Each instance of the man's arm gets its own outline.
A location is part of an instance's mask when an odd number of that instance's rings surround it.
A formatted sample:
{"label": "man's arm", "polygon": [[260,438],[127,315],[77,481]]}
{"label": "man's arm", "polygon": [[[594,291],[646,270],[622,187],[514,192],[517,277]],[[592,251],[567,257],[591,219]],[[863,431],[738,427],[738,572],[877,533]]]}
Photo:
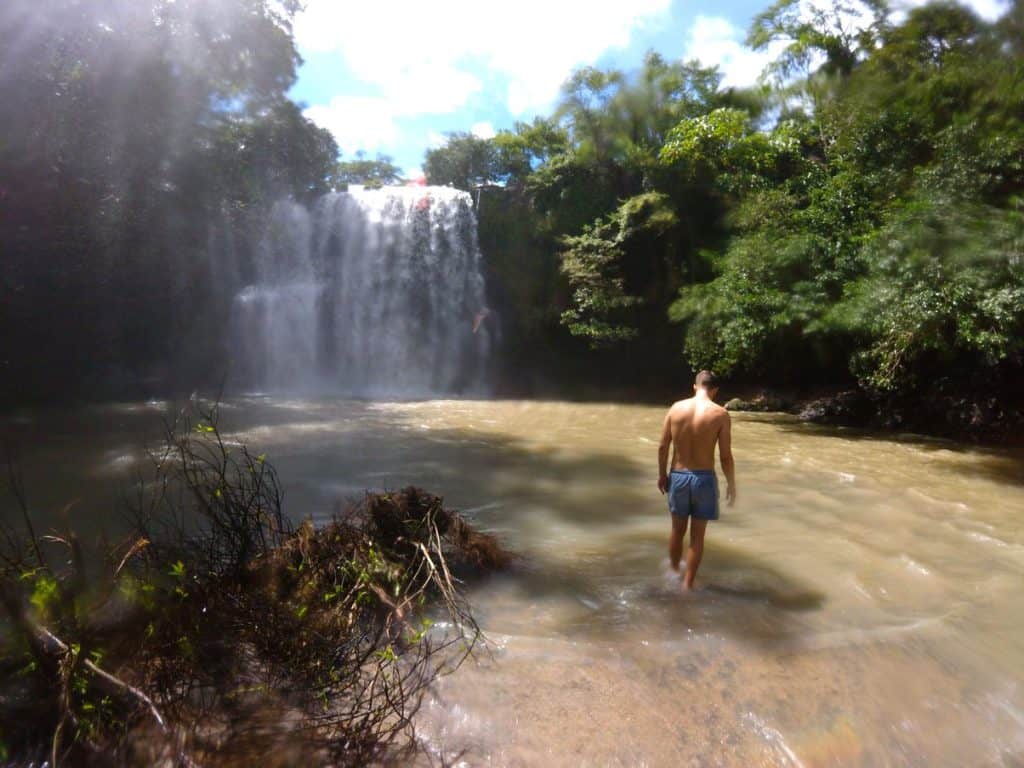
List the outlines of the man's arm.
{"label": "man's arm", "polygon": [[727,481],[726,499],[730,508],[736,500],[735,465],[731,448],[731,417],[726,411],[719,435],[719,452],[721,465]]}
{"label": "man's arm", "polygon": [[664,421],[661,438],[658,451],[658,464],[659,472],[657,485],[659,490],[664,494],[667,490],[667,470],[669,451],[672,442],[671,423],[671,408]]}

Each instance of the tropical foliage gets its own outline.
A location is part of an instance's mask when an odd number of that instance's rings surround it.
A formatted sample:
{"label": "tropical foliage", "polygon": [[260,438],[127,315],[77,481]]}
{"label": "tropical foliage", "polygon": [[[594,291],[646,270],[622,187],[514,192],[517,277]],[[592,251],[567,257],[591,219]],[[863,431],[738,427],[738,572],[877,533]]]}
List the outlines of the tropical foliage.
{"label": "tropical foliage", "polygon": [[[629,357],[640,346],[649,351],[652,371],[670,354],[677,363],[763,381],[855,381],[871,392],[911,391],[937,376],[976,380],[978,370],[1000,379],[1022,374],[1024,201],[1024,5],[1016,1],[999,21],[989,24],[955,2],[934,2],[897,17],[879,0],[814,7],[796,0],[780,0],[753,20],[748,44],[780,52],[765,74],[765,86],[743,91],[722,88],[718,72],[649,55],[639,73],[582,68],[567,82],[552,119],[535,123],[562,140],[541,145],[528,125],[476,144],[494,159],[481,178],[505,186],[504,200],[532,219],[531,262],[502,248],[501,221],[482,208],[481,225],[503,280],[542,281],[547,322],[519,330],[520,350],[558,335],[550,321],[560,318],[563,349],[574,349],[570,336]],[[498,146],[532,147],[514,169],[503,161]],[[455,141],[431,153],[435,162],[461,146]]]}
{"label": "tropical foliage", "polygon": [[250,240],[269,205],[284,195],[306,200],[327,190],[338,151],[330,134],[310,124],[287,96],[299,60],[289,31],[296,0],[6,0],[0,7],[0,40],[4,41],[0,71],[0,240],[5,248],[0,297],[0,331],[5,347],[0,363],[0,397],[23,400],[39,397],[70,397],[101,388],[121,389],[148,380],[190,386],[200,377],[220,378],[229,355],[223,344],[228,304],[214,287],[226,272],[244,277],[253,245]]}
{"label": "tropical foliage", "polygon": [[[747,43],[778,54],[758,88],[725,88],[718,70],[649,53],[636,72],[586,67],[572,73],[553,112],[486,138],[455,132],[424,158],[428,181],[464,188],[475,195],[490,295],[502,335],[503,382],[542,372],[647,385],[701,366],[753,381],[854,382],[874,392],[907,392],[937,378],[1010,381],[1022,378],[1022,248],[1024,180],[1024,3],[1018,0],[994,23],[953,2],[935,2],[896,16],[881,0],[850,0],[821,7],[801,0],[779,0],[753,19]],[[225,281],[238,285],[251,276],[268,207],[284,196],[302,201],[346,184],[381,185],[400,181],[400,172],[387,156],[342,158],[329,134],[313,126],[287,97],[299,61],[289,30],[298,3],[263,0],[8,0],[0,10],[0,34],[7,43],[0,72],[0,232],[6,252],[0,298],[3,397],[15,400],[93,390],[95,384],[219,382],[230,357]]]}

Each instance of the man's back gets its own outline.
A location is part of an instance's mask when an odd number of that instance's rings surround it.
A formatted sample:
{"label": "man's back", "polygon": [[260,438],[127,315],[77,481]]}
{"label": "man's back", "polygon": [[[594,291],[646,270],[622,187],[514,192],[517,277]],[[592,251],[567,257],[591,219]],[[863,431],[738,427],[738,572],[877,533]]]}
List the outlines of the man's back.
{"label": "man's back", "polygon": [[723,428],[729,418],[727,411],[706,397],[694,397],[675,402],[670,409],[666,421],[666,427],[670,430],[673,449],[672,469],[710,470],[714,468],[714,458],[715,448]]}
{"label": "man's back", "polygon": [[[672,516],[672,529],[669,542],[670,563],[673,570],[678,570],[682,551],[682,543],[688,524],[692,518],[690,549],[688,553],[684,586],[692,588],[702,556],[705,530],[709,521],[719,519],[718,484],[714,469],[715,445],[719,446],[720,459],[727,482],[726,500],[731,507],[735,499],[735,468],[731,450],[731,421],[727,411],[712,401],[718,390],[717,378],[708,370],[697,374],[694,385],[695,397],[673,403],[665,417],[658,452],[658,489],[668,495],[669,510]],[[672,449],[672,473],[668,473],[668,454],[670,445]]]}

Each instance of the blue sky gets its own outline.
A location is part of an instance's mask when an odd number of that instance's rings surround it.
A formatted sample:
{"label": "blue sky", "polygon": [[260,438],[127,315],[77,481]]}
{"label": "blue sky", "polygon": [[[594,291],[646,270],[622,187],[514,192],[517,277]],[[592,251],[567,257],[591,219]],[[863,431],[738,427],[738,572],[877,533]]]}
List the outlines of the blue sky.
{"label": "blue sky", "polygon": [[[307,117],[333,132],[346,158],[358,149],[390,155],[409,176],[418,174],[426,149],[442,142],[446,131],[472,131],[484,136],[540,114],[549,114],[560,85],[575,67],[590,64],[631,69],[638,67],[646,50],[653,49],[668,58],[697,59],[721,67],[727,85],[752,84],[774,52],[756,53],[742,45],[749,22],[772,0],[519,0],[515,4],[481,0],[307,0],[306,10],[296,19],[295,34],[304,62],[291,97],[304,105]],[[988,19],[998,14],[1003,0],[971,0],[972,7]]]}

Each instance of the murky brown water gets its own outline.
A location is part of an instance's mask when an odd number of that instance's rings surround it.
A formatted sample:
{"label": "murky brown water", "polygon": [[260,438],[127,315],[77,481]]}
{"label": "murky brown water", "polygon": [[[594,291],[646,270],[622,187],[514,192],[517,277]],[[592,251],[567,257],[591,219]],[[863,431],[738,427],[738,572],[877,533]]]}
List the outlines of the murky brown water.
{"label": "murky brown water", "polygon": [[[1019,457],[939,442],[817,430],[781,417],[738,415],[733,429],[740,502],[709,527],[699,592],[686,596],[666,573],[667,509],[655,486],[655,453],[663,409],[620,405],[454,401],[393,404],[253,398],[233,400],[223,406],[227,430],[271,456],[286,486],[286,507],[295,515],[325,516],[339,497],[414,482],[439,493],[526,556],[524,571],[478,588],[472,599],[493,651],[443,681],[418,723],[433,751],[469,765],[680,765],[1023,766],[1024,746],[1024,464]],[[161,404],[111,406],[48,416],[21,415],[7,422],[33,507],[51,511],[75,495],[83,498],[70,514],[77,526],[114,525],[115,488],[126,488],[143,436],[154,437]]]}

